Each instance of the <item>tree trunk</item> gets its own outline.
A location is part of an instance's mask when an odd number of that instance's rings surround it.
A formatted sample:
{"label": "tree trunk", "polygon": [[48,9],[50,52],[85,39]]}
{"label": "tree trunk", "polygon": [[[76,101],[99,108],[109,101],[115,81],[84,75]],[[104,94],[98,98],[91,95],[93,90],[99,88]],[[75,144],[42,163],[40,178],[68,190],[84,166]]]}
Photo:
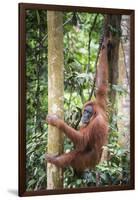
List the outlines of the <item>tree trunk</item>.
{"label": "tree trunk", "polygon": [[121,15],[108,15],[108,22],[110,30],[111,46],[108,53],[109,71],[109,81],[110,87],[109,96],[111,112],[110,119],[110,123],[116,127],[117,127],[117,122],[115,119],[114,115],[117,116],[116,98],[117,92],[116,94],[115,86],[118,85],[119,70],[118,68],[119,52],[119,48],[121,33],[121,25],[120,27],[121,19]]}
{"label": "tree trunk", "polygon": [[129,151],[130,151],[130,126],[129,122],[130,112],[130,55],[129,57],[130,51],[130,16],[124,15],[123,14],[121,22],[122,26],[121,28],[122,30],[122,37],[120,45],[119,54],[120,59],[119,60],[119,84],[123,86],[123,87],[128,93],[124,95],[120,95],[119,97],[118,110],[118,116],[120,116],[124,113],[125,113],[125,117],[124,114],[121,118],[121,120],[118,120],[118,127],[120,134],[119,140],[119,144]]}
{"label": "tree trunk", "polygon": [[[107,58],[104,58],[101,60],[102,67],[98,69],[97,70],[97,80],[96,84],[98,88],[98,82],[102,84],[102,82],[106,75],[108,78],[108,82],[110,86],[109,94],[109,98],[111,110],[110,119],[110,123],[117,127],[117,123],[118,122],[114,121],[114,115],[117,115],[117,107],[115,107],[116,99],[116,92],[114,89],[114,85],[117,85],[118,83],[118,61],[119,53],[120,35],[120,28],[121,16],[119,15],[107,15],[105,19],[105,28],[104,26],[105,34],[105,38],[107,38],[109,39],[107,51]],[[108,158],[108,148],[104,146],[102,154],[101,161],[102,162]],[[108,67],[107,71],[109,72],[106,74],[103,74],[103,69],[102,69],[104,65]],[[99,55],[99,64],[100,62],[100,58],[103,58],[101,57]],[[108,62],[106,61],[108,59]],[[106,57],[106,55],[104,56],[105,57]],[[104,60],[104,64],[103,62]],[[101,72],[101,76],[100,74]],[[99,77],[99,81],[98,79]]]}
{"label": "tree trunk", "polygon": [[[50,114],[54,114],[58,115],[62,120],[64,116],[63,110],[64,102],[63,104],[64,98],[64,88],[63,65],[64,67],[63,60],[63,25],[62,12],[49,11],[47,12],[48,34],[48,113]],[[54,127],[49,125],[48,128],[48,153],[58,155],[62,153],[63,147],[63,135],[58,129]],[[56,166],[49,163],[47,165],[47,189],[53,189],[62,188],[63,186],[63,176],[62,169],[57,168]]]}

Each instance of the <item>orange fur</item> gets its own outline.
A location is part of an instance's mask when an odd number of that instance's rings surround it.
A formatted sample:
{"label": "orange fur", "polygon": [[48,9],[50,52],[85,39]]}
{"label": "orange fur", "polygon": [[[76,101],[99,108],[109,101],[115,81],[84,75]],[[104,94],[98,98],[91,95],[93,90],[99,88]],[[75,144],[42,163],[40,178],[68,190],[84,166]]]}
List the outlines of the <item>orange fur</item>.
{"label": "orange fur", "polygon": [[84,126],[81,127],[79,131],[76,130],[70,127],[63,121],[55,117],[49,116],[48,115],[47,122],[50,124],[55,126],[60,129],[65,133],[67,137],[71,139],[75,146],[75,150],[58,156],[53,156],[47,155],[46,157],[47,161],[56,165],[56,166],[64,168],[70,165],[79,172],[82,171],[87,168],[94,168],[99,162],[101,157],[103,144],[104,145],[105,145],[107,141],[108,131],[108,122],[106,114],[107,96],[108,69],[107,54],[107,40],[104,40],[99,59],[99,63],[97,73],[97,85],[98,89],[96,95],[96,99],[94,102],[90,101],[85,104],[84,108],[89,105],[92,106],[93,110],[93,114],[88,124]]}

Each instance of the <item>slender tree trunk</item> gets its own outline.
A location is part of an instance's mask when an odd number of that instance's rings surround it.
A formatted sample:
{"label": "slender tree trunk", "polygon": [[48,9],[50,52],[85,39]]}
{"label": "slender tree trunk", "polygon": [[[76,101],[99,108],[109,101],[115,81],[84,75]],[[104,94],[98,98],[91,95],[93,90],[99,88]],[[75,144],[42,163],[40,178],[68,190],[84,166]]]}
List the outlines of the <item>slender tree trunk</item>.
{"label": "slender tree trunk", "polygon": [[123,15],[122,17],[121,24],[122,33],[123,37],[121,39],[119,51],[119,58],[120,56],[119,63],[119,84],[123,86],[123,87],[128,93],[124,95],[120,95],[119,97],[118,108],[118,115],[121,116],[123,112],[124,114],[125,112],[125,117],[122,117],[120,121],[120,119],[118,119],[118,129],[120,133],[119,142],[119,144],[125,148],[129,151],[130,149],[130,126],[129,122],[130,110],[130,70],[129,72],[130,66],[130,55],[129,57],[130,51],[130,16]]}
{"label": "slender tree trunk", "polygon": [[[49,11],[47,12],[48,34],[48,113],[51,114],[55,114],[59,116],[59,117],[63,119],[63,112],[64,90],[63,63],[63,29],[62,14],[61,12],[53,11]],[[58,155],[62,153],[63,147],[63,135],[58,129],[54,127],[49,125],[48,128],[48,153]],[[56,166],[48,163],[47,166],[47,189],[53,189],[62,188],[63,186],[63,178],[62,169],[57,168]]]}

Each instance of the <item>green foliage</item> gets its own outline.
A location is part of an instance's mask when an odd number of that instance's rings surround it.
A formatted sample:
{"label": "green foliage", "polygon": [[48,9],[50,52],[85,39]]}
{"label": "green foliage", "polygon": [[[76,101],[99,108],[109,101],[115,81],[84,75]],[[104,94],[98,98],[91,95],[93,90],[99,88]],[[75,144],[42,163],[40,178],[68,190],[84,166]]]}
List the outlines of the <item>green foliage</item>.
{"label": "green foliage", "polygon": [[110,32],[111,31],[114,36],[117,35],[120,37],[122,33],[121,30],[119,30],[114,27],[110,24],[109,27]]}
{"label": "green foliage", "polygon": [[32,134],[30,133],[28,138],[27,139],[27,143],[26,152],[27,150],[26,156],[27,162],[26,166],[27,178],[27,189],[30,190],[35,189],[33,190],[43,189],[41,188],[45,189],[46,183],[45,165],[45,158],[44,153],[45,155],[47,137],[47,133],[45,131],[45,134],[41,133]]}
{"label": "green foliage", "polygon": [[128,92],[125,87],[124,87],[121,85],[112,85],[112,89],[115,91],[121,96],[128,94]]}
{"label": "green foliage", "polygon": [[47,41],[42,39],[46,36],[45,35],[47,30],[46,21],[46,12],[42,10],[40,11],[31,10],[27,10],[26,25],[26,72],[27,84],[26,103],[27,107],[26,108],[27,113],[26,118],[27,116],[26,127],[26,142],[27,140],[26,149],[26,172],[27,172],[26,176],[27,190],[35,190],[47,187],[46,186],[46,179],[45,168],[44,155],[46,150],[47,140],[47,126],[44,121],[47,111],[48,107],[47,98],[48,93],[47,82]]}

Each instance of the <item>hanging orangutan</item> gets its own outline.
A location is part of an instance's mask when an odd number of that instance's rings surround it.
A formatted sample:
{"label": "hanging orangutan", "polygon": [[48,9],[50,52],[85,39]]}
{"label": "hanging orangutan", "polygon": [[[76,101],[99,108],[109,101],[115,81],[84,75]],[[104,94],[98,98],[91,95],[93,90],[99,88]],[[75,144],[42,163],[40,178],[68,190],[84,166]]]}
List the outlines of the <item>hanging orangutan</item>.
{"label": "hanging orangutan", "polygon": [[96,87],[97,85],[96,100],[94,101],[88,101],[84,106],[82,113],[81,123],[82,123],[80,130],[76,130],[66,124],[63,120],[59,119],[57,115],[48,115],[46,119],[47,123],[53,126],[55,126],[63,132],[74,144],[75,148],[73,151],[57,156],[46,154],[46,158],[47,162],[51,163],[59,167],[64,168],[68,166],[72,166],[77,172],[81,172],[88,168],[94,168],[99,162],[101,158],[103,146],[107,143],[108,129],[108,124],[106,107],[107,103],[107,97],[108,75],[108,62],[107,57],[108,39],[105,37],[102,44],[99,57],[99,62],[97,70]]}

